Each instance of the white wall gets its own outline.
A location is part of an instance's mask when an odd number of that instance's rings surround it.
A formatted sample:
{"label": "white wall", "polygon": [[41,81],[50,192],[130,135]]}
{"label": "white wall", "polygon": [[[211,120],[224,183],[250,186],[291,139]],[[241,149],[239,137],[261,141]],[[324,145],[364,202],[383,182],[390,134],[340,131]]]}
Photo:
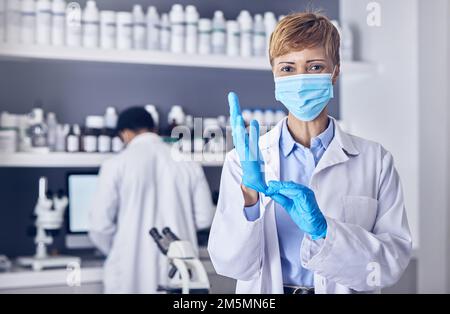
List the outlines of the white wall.
{"label": "white wall", "polygon": [[379,142],[393,154],[397,168],[402,180],[409,223],[412,231],[414,244],[418,245],[419,240],[418,213],[418,125],[418,55],[417,51],[418,41],[417,0],[379,0],[381,11],[381,27],[369,27],[366,21],[368,13],[366,9],[367,4],[373,1],[359,0],[341,0],[341,21],[350,23],[355,35],[355,42],[358,58],[378,65],[379,73],[362,80],[341,79],[341,117],[350,132],[356,135]]}
{"label": "white wall", "polygon": [[434,293],[441,293],[450,292],[450,269],[449,254],[450,250],[449,227],[449,205],[450,145],[450,100],[449,96],[450,80],[450,5],[448,0],[434,0],[432,1],[419,1],[419,90],[420,100],[419,115],[420,137],[420,179],[419,183],[420,197],[420,237],[421,245],[419,253],[418,276],[418,284],[419,292]]}
{"label": "white wall", "polygon": [[450,113],[450,3],[446,0],[377,0],[381,7],[381,27],[369,27],[366,21],[368,0],[341,0],[341,20],[349,22],[354,26],[357,33],[356,43],[362,60],[377,63],[380,68],[380,72],[364,81],[343,80],[341,90],[341,117],[353,133],[379,142],[392,152],[403,183],[409,220],[418,257],[417,287],[419,293],[443,293],[450,292]]}

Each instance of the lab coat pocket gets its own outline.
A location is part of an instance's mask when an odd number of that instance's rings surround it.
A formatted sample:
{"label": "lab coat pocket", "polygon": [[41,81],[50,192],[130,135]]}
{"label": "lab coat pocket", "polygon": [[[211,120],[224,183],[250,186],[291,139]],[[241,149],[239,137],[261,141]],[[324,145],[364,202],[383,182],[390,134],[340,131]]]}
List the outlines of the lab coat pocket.
{"label": "lab coat pocket", "polygon": [[372,231],[376,220],[378,205],[378,201],[372,198],[363,196],[343,196],[343,203],[345,222],[358,225],[368,231]]}

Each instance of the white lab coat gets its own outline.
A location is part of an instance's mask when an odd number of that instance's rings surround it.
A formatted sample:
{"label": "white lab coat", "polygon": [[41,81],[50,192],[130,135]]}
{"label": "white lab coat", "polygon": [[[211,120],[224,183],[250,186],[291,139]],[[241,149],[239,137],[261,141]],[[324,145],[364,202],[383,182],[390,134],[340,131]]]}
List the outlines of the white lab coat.
{"label": "white lab coat", "polygon": [[210,227],[214,211],[210,191],[201,166],[191,162],[180,162],[172,160],[171,149],[156,134],[144,133],[133,139],[122,153],[104,162],[100,171],[98,189],[90,214],[90,236],[95,245],[108,256],[104,266],[104,284],[106,293],[156,293],[158,284],[167,284],[168,265],[166,257],[160,252],[149,234],[151,227],[157,227],[161,233],[162,228],[167,226],[182,239],[188,240],[197,248],[196,230]]}
{"label": "white lab coat", "polygon": [[[391,155],[381,145],[343,132],[335,121],[335,136],[311,176],[310,187],[315,193],[318,204],[326,218],[328,226],[326,239],[314,241],[308,236],[304,237],[299,254],[302,266],[314,272],[314,284],[316,293],[338,293],[379,292],[381,288],[394,284],[399,279],[409,262],[412,244],[404,204],[400,180]],[[219,202],[211,229],[208,248],[214,267],[219,274],[237,279],[236,293],[283,293],[282,273],[273,200],[260,194],[261,216],[254,222],[247,221],[243,213],[244,202],[240,186],[242,172],[237,154],[234,150],[227,154],[222,175]],[[260,149],[265,161],[266,180],[280,180],[279,141],[282,122],[260,139]]]}

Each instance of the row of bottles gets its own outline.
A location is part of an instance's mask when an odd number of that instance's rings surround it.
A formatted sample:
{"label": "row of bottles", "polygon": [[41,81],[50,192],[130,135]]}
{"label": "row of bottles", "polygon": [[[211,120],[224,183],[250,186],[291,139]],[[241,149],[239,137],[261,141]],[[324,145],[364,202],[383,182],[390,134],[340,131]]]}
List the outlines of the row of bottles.
{"label": "row of bottles", "polygon": [[197,7],[189,5],[174,4],[169,12],[159,12],[155,6],[149,6],[145,11],[141,5],[135,4],[130,11],[99,10],[95,0],[88,0],[84,9],[76,2],[68,3],[64,0],[0,0],[0,42],[60,46],[112,49],[159,50],[190,54],[219,54],[233,56],[263,56],[267,53],[270,36],[281,16],[277,18],[273,12],[251,15],[249,11],[243,9],[236,18],[227,20],[222,11],[216,10],[211,18],[200,17]]}

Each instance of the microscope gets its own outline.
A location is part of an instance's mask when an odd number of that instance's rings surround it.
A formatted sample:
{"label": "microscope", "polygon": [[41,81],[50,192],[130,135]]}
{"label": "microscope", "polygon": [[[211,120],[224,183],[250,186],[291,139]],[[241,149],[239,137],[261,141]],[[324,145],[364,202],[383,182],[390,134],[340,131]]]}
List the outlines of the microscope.
{"label": "microscope", "polygon": [[26,257],[20,257],[16,260],[20,266],[29,267],[36,271],[39,271],[45,268],[51,268],[66,267],[75,264],[80,265],[81,261],[79,257],[65,256],[50,256],[47,252],[47,246],[53,244],[53,237],[46,232],[58,230],[62,227],[64,219],[64,214],[68,204],[68,200],[67,196],[55,196],[51,199],[47,197],[47,178],[41,177],[39,180],[39,196],[34,211],[36,218],[35,224],[37,232],[35,237],[36,251],[34,256]]}
{"label": "microscope", "polygon": [[162,230],[162,236],[156,228],[152,228],[149,233],[156,243],[161,252],[168,257],[171,268],[168,273],[169,281],[168,286],[159,286],[157,291],[164,291],[170,294],[175,294],[179,293],[186,294],[205,294],[209,293],[210,285],[206,270],[196,254],[192,245],[189,241],[182,241],[167,227]]}

